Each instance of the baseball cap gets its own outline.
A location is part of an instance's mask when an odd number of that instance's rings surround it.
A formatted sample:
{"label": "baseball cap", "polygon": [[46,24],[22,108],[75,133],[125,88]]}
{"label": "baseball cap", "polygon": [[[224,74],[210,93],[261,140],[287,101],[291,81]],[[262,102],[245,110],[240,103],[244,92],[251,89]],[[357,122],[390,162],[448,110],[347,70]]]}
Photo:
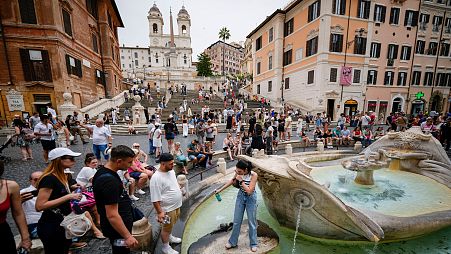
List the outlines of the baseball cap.
{"label": "baseball cap", "polygon": [[63,156],[70,156],[77,157],[81,155],[81,153],[77,153],[67,148],[63,148],[61,146],[60,148],[56,148],[50,151],[48,155],[48,159],[52,161]]}

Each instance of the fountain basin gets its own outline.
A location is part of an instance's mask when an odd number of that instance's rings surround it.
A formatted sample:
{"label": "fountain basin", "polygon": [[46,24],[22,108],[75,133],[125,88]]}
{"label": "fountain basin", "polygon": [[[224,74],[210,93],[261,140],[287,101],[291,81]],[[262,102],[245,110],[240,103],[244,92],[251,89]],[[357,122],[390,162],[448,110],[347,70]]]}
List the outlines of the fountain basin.
{"label": "fountain basin", "polygon": [[[296,155],[286,158],[278,156],[272,156],[261,158],[242,157],[252,162],[259,176],[259,186],[262,192],[264,202],[270,214],[283,226],[295,229],[297,213],[302,204],[300,232],[310,237],[351,241],[397,241],[420,236],[447,227],[451,225],[451,189],[427,177],[404,171],[392,171],[385,168],[381,170],[374,171],[375,177],[375,188],[357,185],[351,179],[348,190],[341,188],[339,176],[351,172],[344,169],[338,161],[334,167],[314,167],[305,163],[305,155],[298,155],[303,157],[303,163],[296,159]],[[325,161],[323,156],[339,158],[339,155],[325,154],[308,154],[309,161]],[[360,196],[351,195],[349,200],[345,199],[347,194],[355,192],[360,189]],[[376,204],[368,205],[367,199],[373,195]],[[390,179],[396,175],[396,182]],[[384,177],[391,180],[384,182]]]}

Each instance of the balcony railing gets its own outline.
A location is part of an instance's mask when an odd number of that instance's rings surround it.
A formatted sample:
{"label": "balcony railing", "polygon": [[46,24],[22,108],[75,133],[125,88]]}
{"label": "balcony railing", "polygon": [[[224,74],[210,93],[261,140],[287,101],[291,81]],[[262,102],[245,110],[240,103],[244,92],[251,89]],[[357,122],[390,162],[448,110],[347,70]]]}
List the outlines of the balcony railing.
{"label": "balcony railing", "polygon": [[427,28],[427,27],[426,23],[420,23],[419,25],[419,29],[422,30],[426,30]]}
{"label": "balcony railing", "polygon": [[387,66],[391,66],[390,67],[394,65],[394,59],[387,59]]}
{"label": "balcony railing", "polygon": [[439,26],[437,25],[433,25],[432,31],[435,32],[439,32]]}

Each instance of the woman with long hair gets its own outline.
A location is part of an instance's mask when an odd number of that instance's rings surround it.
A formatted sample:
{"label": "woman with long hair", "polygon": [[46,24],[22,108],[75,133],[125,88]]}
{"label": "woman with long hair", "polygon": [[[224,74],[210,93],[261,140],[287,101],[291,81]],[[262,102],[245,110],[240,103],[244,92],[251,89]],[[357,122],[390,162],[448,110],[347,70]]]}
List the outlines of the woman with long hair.
{"label": "woman with long hair", "polygon": [[21,198],[19,190],[19,185],[14,181],[3,179],[4,167],[4,162],[0,160],[0,227],[1,243],[2,253],[17,253],[16,246],[13,235],[9,226],[6,220],[9,208],[11,208],[11,213],[18,228],[20,233],[21,239],[19,246],[24,248],[29,251],[32,245],[29,234],[26,220],[25,215],[22,208],[21,202]]}
{"label": "woman with long hair", "polygon": [[22,120],[18,119],[14,119],[13,121],[15,132],[17,136],[17,145],[20,147],[22,155],[22,160],[24,161],[31,160],[33,159],[32,150],[30,146],[32,141],[34,137],[33,132]]}
{"label": "woman with long hair", "polygon": [[76,153],[67,148],[54,148],[48,155],[50,163],[43,173],[38,182],[38,194],[36,202],[36,211],[43,211],[42,215],[38,223],[38,235],[44,246],[44,250],[46,254],[56,254],[67,253],[71,244],[71,239],[65,239],[65,229],[60,224],[63,220],[65,216],[69,215],[71,212],[70,200],[81,200],[83,194],[79,193],[71,193],[69,187],[69,183],[64,170],[72,168],[75,164],[75,158],[81,154]]}
{"label": "woman with long hair", "polygon": [[69,130],[61,120],[58,120],[55,126],[55,132],[57,133],[56,144],[57,147],[65,147],[63,148],[69,147],[71,143],[70,136],[70,132]]}
{"label": "woman with long hair", "polygon": [[257,195],[255,189],[258,177],[257,173],[251,170],[252,166],[250,162],[240,160],[236,165],[235,176],[219,190],[215,190],[215,193],[219,193],[231,185],[239,189],[236,200],[234,214],[232,233],[225,247],[227,249],[235,248],[238,244],[238,238],[240,234],[240,230],[245,210],[247,212],[250,247],[252,252],[257,252],[257,217],[256,219],[257,211]]}

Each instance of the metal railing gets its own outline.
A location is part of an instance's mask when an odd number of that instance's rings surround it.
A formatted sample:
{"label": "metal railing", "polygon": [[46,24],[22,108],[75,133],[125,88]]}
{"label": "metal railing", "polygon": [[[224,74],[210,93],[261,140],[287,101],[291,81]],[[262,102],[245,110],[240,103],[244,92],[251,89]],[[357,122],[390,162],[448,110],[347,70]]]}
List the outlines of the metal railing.
{"label": "metal railing", "polygon": [[200,175],[200,179],[202,182],[203,178],[203,173],[205,173],[210,170],[219,166],[220,165],[216,165],[211,167],[205,168],[205,170],[203,170],[189,177],[188,180],[190,180]]}

